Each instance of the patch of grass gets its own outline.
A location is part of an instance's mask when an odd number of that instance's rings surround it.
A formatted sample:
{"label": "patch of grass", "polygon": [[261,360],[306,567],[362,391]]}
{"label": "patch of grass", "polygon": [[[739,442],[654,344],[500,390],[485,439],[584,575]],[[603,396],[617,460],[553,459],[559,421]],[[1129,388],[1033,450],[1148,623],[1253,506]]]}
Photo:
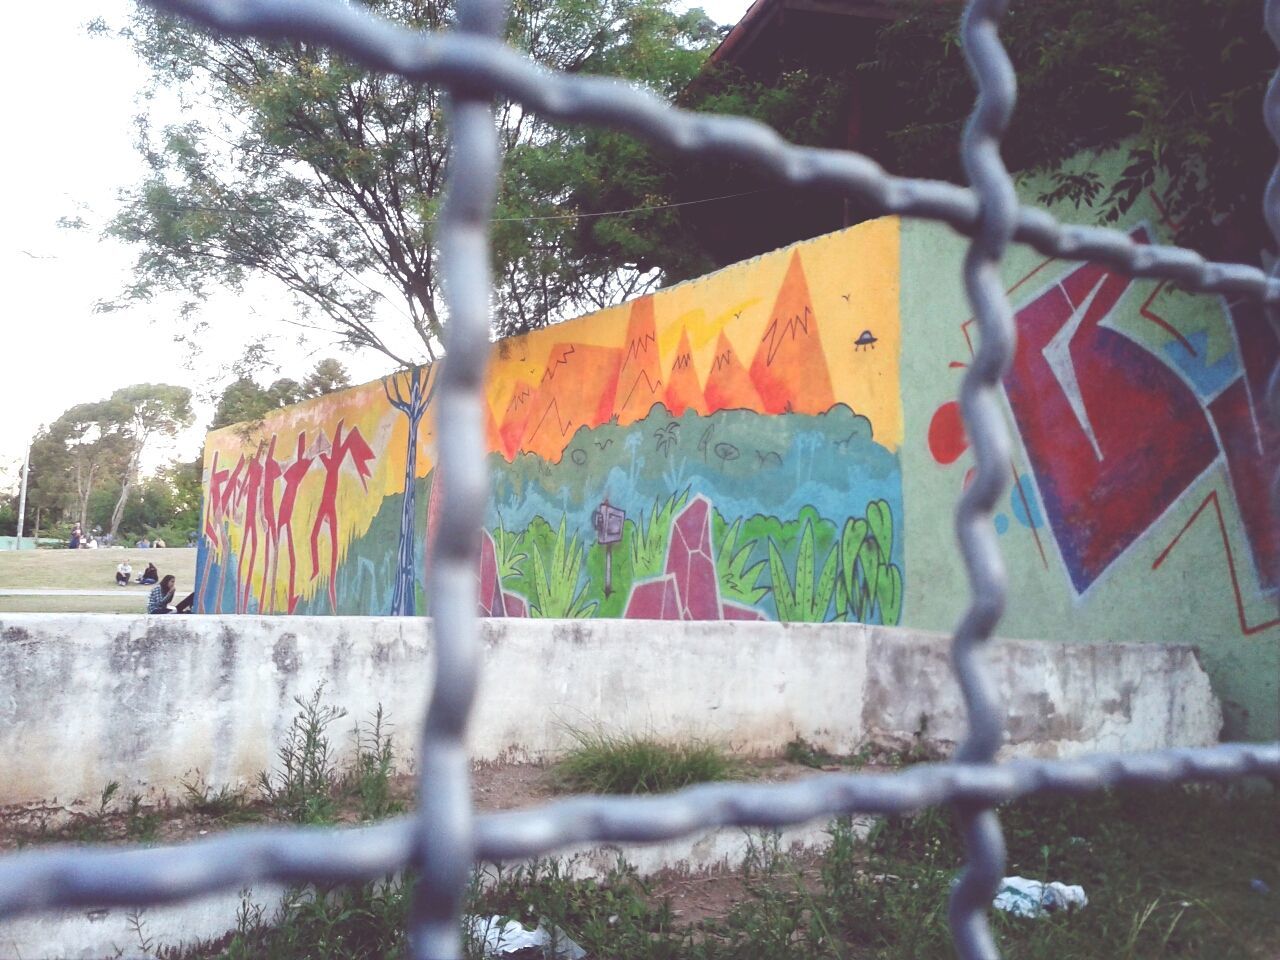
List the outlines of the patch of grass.
{"label": "patch of grass", "polygon": [[117,614],[146,614],[147,595],[121,590],[118,596],[19,595],[0,596],[0,614],[11,613],[94,613]]}
{"label": "patch of grass", "polygon": [[789,762],[816,769],[840,763],[841,759],[824,749],[813,744],[801,737],[797,736],[785,745],[783,757]]}
{"label": "patch of grass", "polygon": [[335,794],[338,783],[338,772],[327,730],[330,725],[346,715],[346,710],[323,702],[323,682],[307,700],[298,695],[294,699],[300,710],[293,719],[285,741],[278,752],[278,769],[273,773],[261,772],[258,782],[260,793],[267,803],[280,810],[291,820],[298,823],[316,824],[333,822],[337,811]]}
{"label": "patch of grass", "polygon": [[837,766],[859,768],[871,765],[882,767],[898,768],[918,763],[944,760],[936,745],[932,745],[926,740],[927,719],[923,714],[910,742],[901,746],[894,747],[873,743],[866,743],[856,752],[850,755],[836,755],[798,736],[786,744],[783,750],[783,760],[816,769],[822,769]]}
{"label": "patch of grass", "polygon": [[[812,960],[927,960],[954,956],[946,921],[947,897],[963,853],[950,811],[934,809],[912,817],[889,817],[862,840],[845,819],[831,824],[831,845],[817,861],[790,858],[773,833],[756,834],[741,875],[741,887],[720,915],[695,924],[682,923],[665,900],[621,861],[602,879],[573,879],[571,864],[550,860],[490,871],[469,893],[464,914],[500,917],[562,930],[592,956],[614,960]],[[1092,960],[1096,958],[1272,960],[1280,947],[1280,916],[1273,897],[1250,891],[1251,878],[1280,886],[1280,797],[1276,792],[1211,786],[1028,799],[1002,808],[1011,874],[1083,884],[1091,900],[1085,910],[1035,921],[991,914],[1003,954],[1011,960]],[[237,932],[186,957],[383,957],[403,954],[407,898],[405,882],[390,879],[349,889],[294,891],[273,918],[245,905]],[[467,942],[466,958],[478,957],[477,944]]]}
{"label": "patch of grass", "polygon": [[109,781],[101,791],[97,810],[86,815],[72,830],[72,838],[78,842],[87,843],[101,842],[106,839],[110,805],[120,786],[117,781]]}
{"label": "patch of grass", "polygon": [[158,829],[162,818],[156,811],[145,809],[143,805],[143,799],[140,795],[134,794],[129,797],[129,805],[125,821],[125,835],[128,840],[143,844],[149,844],[155,841]]}
{"label": "patch of grass", "polygon": [[585,730],[570,728],[569,733],[575,744],[555,766],[554,773],[558,785],[563,789],[579,792],[626,794],[666,792],[696,783],[729,779],[736,773],[736,764],[722,748],[712,743],[699,740],[665,742],[649,736],[607,733],[601,729]]}
{"label": "patch of grass", "polygon": [[[195,576],[196,548],[171,547],[162,549],[108,548],[93,550],[56,550],[0,551],[0,588],[113,589],[116,566],[125,558],[130,560],[136,578],[149,562],[154,562],[162,574],[175,574],[181,596],[190,591]],[[122,595],[129,589],[143,588],[119,588]]]}
{"label": "patch of grass", "polygon": [[378,820],[402,812],[405,805],[392,797],[391,778],[395,771],[395,752],[389,725],[380,703],[372,719],[356,726],[353,732],[355,743],[355,759],[346,776],[347,791],[359,801],[359,814],[362,820]]}
{"label": "patch of grass", "polygon": [[224,784],[215,790],[205,781],[199,770],[181,783],[183,794],[183,807],[191,811],[229,824],[249,822],[262,819],[262,813],[253,808],[245,791]]}

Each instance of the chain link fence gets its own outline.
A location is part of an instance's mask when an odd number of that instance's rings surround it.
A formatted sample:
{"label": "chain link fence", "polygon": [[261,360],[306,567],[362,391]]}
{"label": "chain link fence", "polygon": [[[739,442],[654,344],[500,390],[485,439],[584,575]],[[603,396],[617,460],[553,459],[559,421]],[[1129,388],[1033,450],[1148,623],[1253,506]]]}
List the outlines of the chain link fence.
{"label": "chain link fence", "polygon": [[[1115,230],[1060,224],[1045,210],[1021,206],[1000,157],[1000,139],[1016,105],[1016,76],[997,33],[1008,0],[971,0],[963,18],[964,50],[979,93],[961,144],[971,188],[895,177],[857,153],[795,147],[753,120],[679,112],[641,91],[610,80],[546,72],[501,42],[506,17],[503,0],[459,0],[456,31],[427,36],[375,18],[340,0],[152,0],[156,5],[228,33],[324,43],[369,67],[450,89],[451,174],[439,234],[449,320],[438,399],[438,438],[443,500],[430,586],[436,616],[437,672],[420,745],[420,808],[411,816],[355,830],[296,828],[238,832],[172,849],[30,851],[0,859],[0,919],[55,908],[156,905],[249,885],[363,882],[409,867],[417,875],[408,924],[414,958],[452,960],[462,957],[461,902],[475,861],[528,858],[585,842],[636,843],[669,839],[717,826],[780,827],[834,815],[903,813],[948,803],[961,824],[968,857],[951,897],[950,922],[958,956],[978,960],[1000,956],[986,917],[1004,870],[1004,843],[995,805],[1039,793],[1084,793],[1118,785],[1230,780],[1250,775],[1280,777],[1280,743],[1043,761],[992,762],[1003,737],[1002,709],[979,657],[1001,618],[1007,587],[991,515],[1005,488],[1010,441],[999,403],[1000,382],[1013,354],[1015,325],[999,271],[1008,244],[1024,243],[1051,257],[1104,262],[1134,276],[1170,279],[1188,290],[1245,295],[1265,303],[1272,325],[1280,329],[1280,270],[1213,262],[1178,247],[1139,245]],[[953,666],[967,705],[969,732],[951,762],[917,766],[898,773],[836,775],[779,785],[709,784],[661,797],[578,797],[519,812],[474,816],[465,735],[477,679],[475,559],[487,490],[481,393],[490,325],[488,230],[501,162],[490,100],[500,94],[554,120],[611,126],[676,151],[744,163],[791,186],[817,185],[838,190],[876,212],[940,220],[972,238],[962,271],[980,333],[980,347],[961,385],[960,402],[975,455],[975,476],[957,504],[956,525],[972,599],[953,639]],[[1268,225],[1280,243],[1280,164],[1264,195]],[[1273,80],[1264,104],[1267,128],[1280,145],[1280,77]],[[1280,0],[1267,0],[1265,23],[1272,40],[1280,46]],[[1274,415],[1280,416],[1280,370],[1267,397]]]}

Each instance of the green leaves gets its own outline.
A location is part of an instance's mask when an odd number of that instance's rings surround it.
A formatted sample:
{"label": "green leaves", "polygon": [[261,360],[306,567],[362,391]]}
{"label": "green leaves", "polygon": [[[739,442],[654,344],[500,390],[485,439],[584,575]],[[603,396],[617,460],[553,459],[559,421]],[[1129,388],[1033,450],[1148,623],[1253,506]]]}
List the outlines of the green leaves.
{"label": "green leaves", "polygon": [[655,500],[647,521],[641,511],[635,524],[631,540],[632,568],[635,578],[639,579],[657,574],[662,570],[674,517],[688,501],[689,488],[682,492],[674,493],[664,501]]}
{"label": "green leaves", "polygon": [[[1204,250],[1229,241],[1237,258],[1271,246],[1261,215],[1263,187],[1274,155],[1260,118],[1263,95],[1276,54],[1258,23],[1258,4],[1249,0],[1131,0],[1121,5],[1104,0],[1017,5],[1001,23],[1001,34],[1018,74],[1018,106],[1001,150],[1013,170],[1067,174],[1039,195],[1041,203],[1065,201],[1092,208],[1099,222],[1118,222],[1146,192],[1155,188],[1182,244]],[[893,98],[892,122],[874,156],[888,168],[905,175],[956,179],[960,173],[954,144],[973,97],[959,44],[954,42],[955,10],[931,0],[904,0],[894,6],[899,17],[878,32],[874,58],[864,64],[865,88]],[[1123,171],[1106,191],[1086,178],[1092,159],[1078,154],[1120,148]]]}
{"label": "green leaves", "polygon": [[768,563],[762,560],[748,567],[748,561],[758,541],[751,539],[739,547],[738,539],[741,534],[743,519],[739,516],[725,533],[724,539],[716,553],[717,576],[722,596],[752,607],[768,593],[768,588],[758,583]]}
{"label": "green leaves", "polygon": [[776,543],[771,539],[769,543],[769,566],[778,618],[785,622],[825,622],[835,590],[838,556],[838,549],[833,547],[827,556],[815,582],[816,550],[812,520],[806,518],[797,554],[795,582],[792,583]]}
{"label": "green leaves", "polygon": [[[372,73],[311,43],[264,43],[212,35],[143,8],[124,31],[151,72],[149,88],[178,98],[189,121],[161,129],[140,128],[140,146],[150,173],[128,191],[107,233],[138,247],[133,279],[107,309],[165,294],[178,294],[192,311],[218,288],[240,289],[249,277],[270,277],[286,287],[317,324],[325,324],[350,346],[380,350],[399,366],[435,358],[444,314],[432,233],[443,185],[446,143],[443,89]],[[635,216],[575,218],[576,214],[661,205],[672,200],[646,149],[619,133],[555,128],[513,103],[497,104],[505,163],[493,238],[499,330],[520,331],[628,298],[657,283],[655,254],[673,234],[644,236],[663,221]],[[700,11],[679,12],[670,0],[518,0],[509,22],[509,41],[551,69],[631,77],[663,95],[674,95],[693,76],[720,35]],[[453,18],[453,3],[436,0],[361,0],[371,12],[413,27],[438,30]],[[405,318],[400,328],[380,321],[397,313]]]}
{"label": "green leaves", "polygon": [[525,535],[505,530],[504,526],[500,525],[494,532],[495,558],[498,578],[500,583],[505,585],[508,580],[521,577],[524,573],[522,563],[529,558],[529,553],[519,550]]}
{"label": "green leaves", "polygon": [[886,501],[876,500],[868,504],[865,518],[849,518],[815,578],[817,548],[812,518],[806,518],[798,547],[793,581],[777,543],[771,538],[769,544],[769,567],[772,590],[779,619],[785,621],[822,622],[826,620],[834,600],[834,617],[846,621],[894,625],[900,622],[903,596],[902,570],[891,561],[894,535],[892,509]]}
{"label": "green leaves", "polygon": [[549,560],[544,557],[544,552],[535,544],[531,549],[534,571],[533,585],[535,594],[531,601],[530,614],[535,617],[563,619],[590,617],[597,605],[597,601],[584,599],[586,584],[583,574],[584,558],[582,543],[576,534],[571,538],[567,538],[566,517],[562,517]]}

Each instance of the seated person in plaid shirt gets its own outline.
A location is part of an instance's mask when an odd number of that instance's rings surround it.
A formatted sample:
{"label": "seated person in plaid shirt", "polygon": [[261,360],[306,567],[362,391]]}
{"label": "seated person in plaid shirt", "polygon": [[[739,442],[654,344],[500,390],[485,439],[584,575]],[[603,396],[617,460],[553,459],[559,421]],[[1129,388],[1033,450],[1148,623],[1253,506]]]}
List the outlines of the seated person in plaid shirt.
{"label": "seated person in plaid shirt", "polygon": [[169,605],[173,600],[175,589],[175,575],[166,575],[154,589],[149,594],[147,614],[166,614],[172,612]]}

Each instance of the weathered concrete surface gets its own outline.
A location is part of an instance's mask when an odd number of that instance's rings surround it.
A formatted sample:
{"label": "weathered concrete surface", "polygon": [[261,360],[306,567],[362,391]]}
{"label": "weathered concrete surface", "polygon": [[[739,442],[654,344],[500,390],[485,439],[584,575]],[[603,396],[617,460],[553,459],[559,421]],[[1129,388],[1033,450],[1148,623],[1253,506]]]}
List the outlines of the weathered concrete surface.
{"label": "weathered concrete surface", "polygon": [[[248,783],[271,765],[296,710],[295,697],[306,697],[323,681],[328,701],[347,708],[352,724],[382,705],[396,727],[401,754],[410,759],[432,674],[430,622],[423,619],[372,618],[160,617],[20,614],[0,616],[0,803],[85,799],[116,779],[124,792],[173,790],[195,769],[211,784]],[[947,662],[947,638],[901,629],[832,624],[491,620],[483,622],[484,670],[469,740],[475,758],[540,758],[560,752],[568,741],[568,728],[604,724],[606,729],[718,740],[743,753],[772,753],[797,735],[835,752],[852,752],[870,740],[901,744],[920,732],[927,744],[944,747],[960,737],[963,713]],[[990,651],[992,666],[1009,703],[1009,734],[1004,754],[1065,755],[1100,749],[1128,750],[1215,743],[1222,715],[1193,649],[1188,646],[999,642]]]}

